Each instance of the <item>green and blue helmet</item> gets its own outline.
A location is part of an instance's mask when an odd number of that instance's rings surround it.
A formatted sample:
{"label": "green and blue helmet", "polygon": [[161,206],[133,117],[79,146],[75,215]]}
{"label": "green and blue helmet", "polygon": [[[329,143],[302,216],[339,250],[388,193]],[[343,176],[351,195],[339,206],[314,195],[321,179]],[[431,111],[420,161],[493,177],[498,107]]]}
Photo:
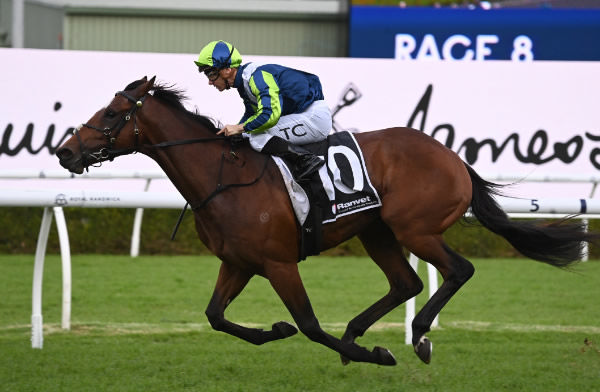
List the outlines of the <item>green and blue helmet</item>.
{"label": "green and blue helmet", "polygon": [[201,72],[211,68],[221,69],[228,68],[236,68],[240,66],[242,62],[242,57],[238,50],[230,43],[223,41],[212,41],[201,50],[197,61],[193,61],[199,68]]}

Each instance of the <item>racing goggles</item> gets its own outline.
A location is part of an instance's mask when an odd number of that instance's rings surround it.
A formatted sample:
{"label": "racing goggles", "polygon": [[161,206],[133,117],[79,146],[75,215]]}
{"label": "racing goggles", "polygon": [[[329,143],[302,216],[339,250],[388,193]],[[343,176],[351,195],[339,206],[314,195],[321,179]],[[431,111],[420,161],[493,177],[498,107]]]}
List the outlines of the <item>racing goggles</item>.
{"label": "racing goggles", "polygon": [[208,80],[213,82],[217,80],[218,79],[220,75],[219,74],[220,70],[219,68],[211,67],[205,68],[207,67],[199,67],[199,72],[204,73],[204,74],[208,79]]}

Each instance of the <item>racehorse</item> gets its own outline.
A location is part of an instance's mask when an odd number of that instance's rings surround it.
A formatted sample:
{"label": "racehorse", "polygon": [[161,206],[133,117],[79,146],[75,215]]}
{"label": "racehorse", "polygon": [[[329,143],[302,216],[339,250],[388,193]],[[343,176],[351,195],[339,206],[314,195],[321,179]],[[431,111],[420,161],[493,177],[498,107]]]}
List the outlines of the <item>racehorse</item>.
{"label": "racehorse", "polygon": [[232,143],[231,139],[216,135],[217,128],[209,118],[189,111],[183,105],[184,93],[176,88],[159,84],[144,77],[116,93],[109,105],[95,113],[88,122],[78,127],[72,136],[56,152],[62,166],[72,172],[80,174],[90,166],[129,153],[140,152],[155,160],[192,208],[199,239],[222,261],[214,292],[205,312],[212,327],[257,345],[292,336],[299,330],[291,324],[283,321],[274,323],[271,330],[245,327],[225,319],[225,310],[255,274],[268,280],[289,311],[299,329],[309,338],[338,352],[344,364],[351,361],[393,365],[397,362],[389,350],[378,346],[370,351],[354,342],[374,323],[393,309],[422,291],[423,283],[409,264],[404,253],[404,248],[436,267],[444,282],[418,313],[412,324],[414,351],[423,362],[430,363],[433,343],[425,336],[435,317],[450,299],[474,273],[474,265],[450,248],[443,240],[442,234],[470,208],[473,215],[486,228],[503,237],[525,256],[562,268],[581,259],[583,242],[596,242],[599,234],[587,233],[581,225],[565,220],[555,223],[537,223],[510,220],[494,199],[501,186],[484,180],[455,153],[425,133],[407,128],[393,128],[357,134],[356,139],[362,150],[371,181],[381,198],[382,206],[345,216],[323,226],[322,251],[333,247],[357,235],[370,256],[387,277],[390,288],[388,293],[349,322],[340,340],[321,329],[298,272],[300,229],[279,170],[268,156],[254,151],[245,143]]}

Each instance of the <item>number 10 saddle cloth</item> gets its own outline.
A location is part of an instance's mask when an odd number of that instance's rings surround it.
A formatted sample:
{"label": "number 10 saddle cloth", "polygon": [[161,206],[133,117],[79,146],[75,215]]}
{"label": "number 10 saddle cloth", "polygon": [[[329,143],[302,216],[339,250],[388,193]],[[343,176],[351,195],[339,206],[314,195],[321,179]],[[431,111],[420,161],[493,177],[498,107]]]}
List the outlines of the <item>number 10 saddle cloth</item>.
{"label": "number 10 saddle cloth", "polygon": [[[309,184],[300,184],[294,180],[290,170],[283,159],[274,156],[273,158],[279,168],[291,200],[294,211],[299,223],[303,228],[303,234],[316,235],[314,230],[320,232],[320,225],[336,221],[340,217],[368,209],[381,207],[381,201],[377,192],[371,184],[362,153],[353,135],[348,132],[338,132],[330,135],[322,142],[302,146],[326,161],[317,174]],[[318,246],[319,239],[317,238],[313,248]],[[313,249],[309,254],[316,254],[319,252]]]}

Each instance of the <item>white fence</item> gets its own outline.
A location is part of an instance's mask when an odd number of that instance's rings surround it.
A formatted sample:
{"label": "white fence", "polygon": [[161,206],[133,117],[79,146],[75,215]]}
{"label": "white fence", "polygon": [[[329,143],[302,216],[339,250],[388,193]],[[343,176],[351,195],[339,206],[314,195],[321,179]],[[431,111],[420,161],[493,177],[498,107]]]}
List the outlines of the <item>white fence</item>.
{"label": "white fence", "polygon": [[56,220],[61,254],[63,286],[61,328],[70,330],[71,299],[71,263],[70,248],[67,229],[62,207],[67,205],[71,207],[104,208],[181,208],[185,203],[184,199],[178,194],[173,193],[78,191],[39,191],[5,190],[0,193],[0,206],[11,207],[44,207],[43,216],[37,243],[34,264],[32,296],[32,348],[43,348],[42,286],[44,262],[48,238],[53,216]]}
{"label": "white fence", "polygon": [[[56,220],[61,254],[63,282],[63,297],[61,327],[70,330],[71,296],[71,260],[67,229],[62,208],[64,206],[90,208],[137,208],[132,239],[132,256],[137,256],[138,251],[143,208],[182,208],[185,202],[181,196],[174,192],[130,192],[77,190],[73,191],[25,190],[4,190],[0,195],[0,207],[44,207],[43,217],[38,239],[35,257],[32,296],[32,348],[43,348],[42,290],[43,268],[48,237],[53,215]],[[552,217],[577,214],[584,218],[600,218],[600,200],[568,198],[542,199],[518,199],[502,198],[498,201],[511,217],[529,218]],[[152,179],[165,179],[164,174],[153,172],[131,172],[126,173],[86,175],[82,178],[129,179],[133,178],[146,179],[146,191]],[[69,173],[40,171],[33,172],[16,171],[0,173],[0,178],[22,179],[29,178],[73,178]],[[556,178],[548,176],[538,176],[533,179],[528,176],[527,181],[552,181],[557,178],[561,182],[587,182],[593,185],[590,195],[592,197],[600,178],[591,176]],[[415,302],[413,298],[407,302],[405,323],[406,327],[405,344],[411,344],[412,334],[410,326],[415,314]],[[437,290],[437,271],[428,263],[429,297]],[[501,181],[514,181],[522,179],[516,176],[497,176],[492,180]],[[410,264],[416,271],[418,267],[418,258],[410,254]],[[437,316],[432,326],[438,326]],[[133,243],[137,244],[135,253]]]}
{"label": "white fence", "polygon": [[[79,179],[96,180],[139,180],[144,181],[144,192],[148,191],[153,180],[168,180],[163,171],[112,171],[108,172],[96,171],[79,175],[72,174],[63,169],[57,170],[44,170],[16,169],[14,170],[0,170],[0,180],[29,180],[33,179],[56,180],[74,180],[80,182]],[[143,215],[143,205],[133,205],[136,209],[134,218],[130,249],[131,258],[139,256],[140,237]],[[182,208],[185,203],[184,200],[179,208]]]}
{"label": "white fence", "polygon": [[[67,180],[89,179],[94,180],[144,180],[144,192],[148,191],[153,180],[167,180],[166,175],[161,171],[114,171],[106,172],[96,171],[79,175],[69,173],[65,170],[46,170],[17,169],[13,170],[0,170],[0,180],[19,180],[42,179]],[[600,176],[588,175],[555,175],[531,174],[524,176],[520,174],[484,175],[482,176],[490,181],[509,182],[570,183],[589,184],[590,188],[588,198],[593,198],[600,180]],[[130,257],[138,257],[140,248],[140,235],[142,226],[143,212],[143,205],[135,205],[136,211],[134,218],[130,247]],[[530,212],[536,205],[532,205],[530,210],[513,215],[515,217],[525,217],[521,214]],[[533,211],[537,213],[536,217],[545,217],[537,211]]]}

